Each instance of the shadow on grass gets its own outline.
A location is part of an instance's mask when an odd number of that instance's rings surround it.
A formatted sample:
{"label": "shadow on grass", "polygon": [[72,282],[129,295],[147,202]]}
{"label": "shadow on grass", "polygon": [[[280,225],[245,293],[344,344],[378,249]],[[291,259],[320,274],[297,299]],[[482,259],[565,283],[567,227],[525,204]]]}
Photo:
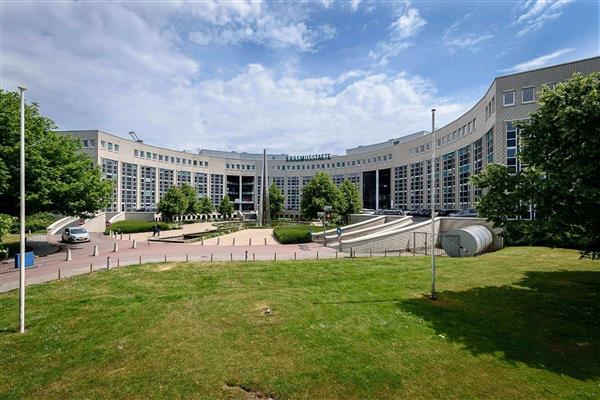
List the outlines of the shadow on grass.
{"label": "shadow on grass", "polygon": [[547,370],[582,380],[600,377],[600,287],[600,272],[584,271],[559,271],[555,272],[527,272],[525,277],[513,286],[482,287],[456,292],[451,291],[439,292],[439,300],[431,301],[426,297],[398,302],[399,307],[421,317],[448,340],[464,345],[465,349],[475,354],[493,354],[509,363],[523,363],[530,367]]}

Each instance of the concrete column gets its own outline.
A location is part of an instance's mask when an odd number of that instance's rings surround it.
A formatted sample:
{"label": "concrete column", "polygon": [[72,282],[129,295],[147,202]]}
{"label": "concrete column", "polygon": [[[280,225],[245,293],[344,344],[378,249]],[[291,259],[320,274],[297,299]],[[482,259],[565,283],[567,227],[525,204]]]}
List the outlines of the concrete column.
{"label": "concrete column", "polygon": [[376,190],[376,198],[375,209],[378,210],[379,208],[379,171],[380,170],[376,169],[376,182],[375,186]]}

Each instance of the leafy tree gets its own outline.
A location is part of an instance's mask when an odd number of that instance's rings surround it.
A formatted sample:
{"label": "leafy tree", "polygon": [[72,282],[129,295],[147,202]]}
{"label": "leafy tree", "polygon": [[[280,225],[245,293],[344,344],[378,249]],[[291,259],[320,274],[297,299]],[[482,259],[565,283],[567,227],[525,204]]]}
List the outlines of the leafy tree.
{"label": "leafy tree", "polygon": [[308,219],[317,218],[317,213],[323,211],[324,206],[332,206],[335,212],[340,211],[340,204],[341,204],[339,191],[338,189],[331,179],[329,175],[323,172],[317,172],[313,178],[302,188],[301,211],[303,217]]}
{"label": "leafy tree", "polygon": [[272,219],[276,213],[283,211],[284,207],[285,198],[278,186],[274,182],[269,189],[269,193],[270,211]]}
{"label": "leafy tree", "polygon": [[207,215],[213,212],[214,208],[211,200],[207,197],[204,197],[199,200],[199,214],[205,214]]}
{"label": "leafy tree", "polygon": [[184,214],[200,214],[200,203],[197,194],[196,190],[190,185],[186,183],[183,183],[180,188],[182,193],[186,197],[188,201],[188,205],[186,210]]}
{"label": "leafy tree", "polygon": [[361,212],[362,204],[361,194],[356,185],[347,179],[345,179],[339,187],[340,197],[340,203],[339,208],[336,212],[343,218],[346,223],[348,222],[348,218],[350,214]]}
{"label": "leafy tree", "polygon": [[228,195],[225,195],[221,201],[218,207],[218,212],[222,215],[228,216],[229,217],[233,214],[234,210],[234,206],[232,202],[230,200]]}
{"label": "leafy tree", "polygon": [[186,212],[188,208],[189,204],[188,198],[183,192],[180,187],[176,186],[172,186],[165,194],[159,202],[157,207],[159,212],[165,217],[171,219],[176,216],[181,218]]}
{"label": "leafy tree", "polygon": [[526,166],[521,173],[512,175],[498,166],[488,166],[482,176],[474,177],[473,181],[478,187],[487,189],[487,193],[481,198],[477,206],[483,216],[501,224],[505,222],[504,216],[512,209],[519,213],[518,204],[534,204],[536,232],[543,231],[559,245],[564,241],[578,239],[582,247],[596,250],[600,249],[600,170],[597,159],[600,142],[600,72],[584,76],[575,73],[569,81],[558,84],[554,90],[543,89],[539,97],[539,107],[528,119],[517,124],[520,129],[520,161]]}
{"label": "leafy tree", "polygon": [[[112,193],[112,182],[102,179],[101,168],[93,166],[93,160],[80,151],[79,141],[54,132],[57,127],[52,120],[41,115],[37,103],[26,105],[25,113],[26,159],[26,208],[28,213],[49,212],[60,214],[87,216],[106,207],[109,203]],[[20,97],[18,93],[0,90],[0,101],[2,108],[0,115],[0,184],[0,212],[15,216],[19,214],[20,172],[19,156],[20,152]]]}
{"label": "leafy tree", "polygon": [[2,241],[2,237],[10,233],[15,226],[17,222],[17,218],[10,215],[4,214],[0,214],[0,242]]}

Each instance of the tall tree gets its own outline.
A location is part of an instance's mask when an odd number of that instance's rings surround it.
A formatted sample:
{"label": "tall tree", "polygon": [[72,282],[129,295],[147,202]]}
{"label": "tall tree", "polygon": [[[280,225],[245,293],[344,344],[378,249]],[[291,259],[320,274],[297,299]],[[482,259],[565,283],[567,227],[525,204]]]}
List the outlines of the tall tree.
{"label": "tall tree", "polygon": [[179,186],[172,186],[165,194],[159,202],[157,207],[162,216],[166,218],[171,219],[176,216],[181,218],[186,212],[189,204],[188,199]]}
{"label": "tall tree", "polygon": [[[102,179],[101,169],[93,164],[93,160],[81,152],[79,142],[69,137],[55,133],[56,126],[52,120],[41,115],[37,103],[27,104],[25,109],[26,163],[26,208],[28,213],[49,212],[68,215],[88,216],[106,207],[109,203],[112,193],[112,182]],[[0,212],[17,216],[19,211],[20,141],[20,97],[18,93],[0,90],[0,103],[2,107],[0,113],[0,176]]]}
{"label": "tall tree", "polygon": [[335,212],[340,209],[340,198],[339,191],[329,175],[323,172],[317,172],[313,178],[302,188],[301,211],[303,217],[309,219],[316,218],[318,212],[322,212],[325,206],[332,206]]}
{"label": "tall tree", "polygon": [[343,218],[346,223],[348,223],[348,218],[350,214],[357,213],[361,211],[362,205],[361,195],[356,185],[346,178],[339,187],[340,197],[339,210],[336,211]]}
{"label": "tall tree", "polygon": [[180,187],[183,194],[188,200],[188,205],[184,214],[200,214],[200,205],[196,190],[190,185],[184,182]]}
{"label": "tall tree", "polygon": [[230,200],[229,196],[225,195],[221,201],[218,207],[218,212],[222,215],[228,216],[229,217],[233,214],[234,210],[234,205]]}
{"label": "tall tree", "polygon": [[274,182],[269,189],[270,211],[272,219],[276,213],[283,211],[284,208],[285,198],[278,186]]}
{"label": "tall tree", "polygon": [[202,197],[199,202],[199,214],[205,214],[207,215],[213,212],[214,208],[211,200],[207,197]]}

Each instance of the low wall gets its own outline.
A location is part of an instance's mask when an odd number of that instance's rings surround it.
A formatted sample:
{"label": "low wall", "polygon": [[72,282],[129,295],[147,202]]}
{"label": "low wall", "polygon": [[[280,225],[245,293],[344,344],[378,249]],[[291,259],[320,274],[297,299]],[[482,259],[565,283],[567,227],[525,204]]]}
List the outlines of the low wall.
{"label": "low wall", "polygon": [[[342,227],[343,232],[348,233],[361,229],[365,228],[384,224],[386,220],[384,216],[377,216],[371,215],[370,217],[358,222]],[[337,237],[336,232],[337,228],[330,229],[323,232],[318,232],[312,233],[312,237],[313,241],[318,242],[323,242],[323,235],[325,234],[328,240]]]}

